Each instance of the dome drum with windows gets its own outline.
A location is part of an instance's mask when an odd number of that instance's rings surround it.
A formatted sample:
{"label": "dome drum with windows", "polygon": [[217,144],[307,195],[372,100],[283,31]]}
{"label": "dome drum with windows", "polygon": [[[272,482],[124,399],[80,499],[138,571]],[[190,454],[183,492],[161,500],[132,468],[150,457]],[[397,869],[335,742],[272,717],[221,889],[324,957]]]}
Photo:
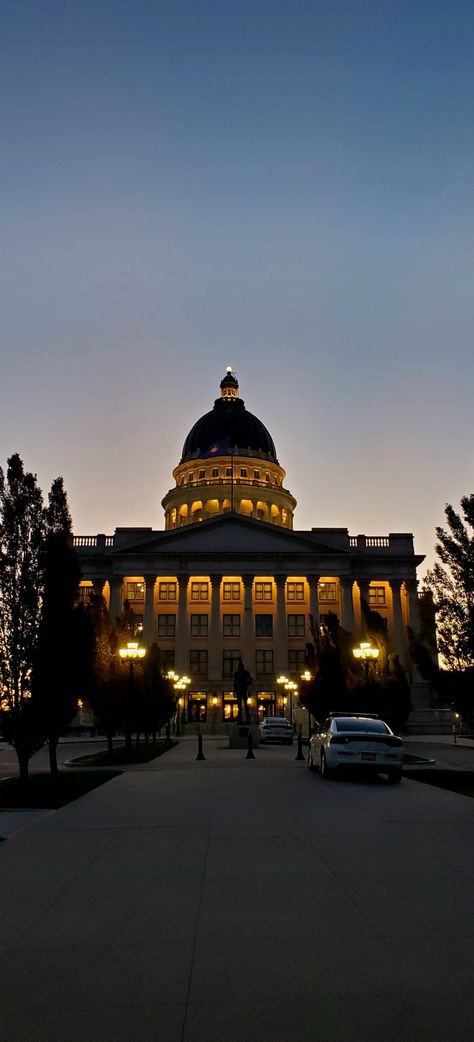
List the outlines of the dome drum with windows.
{"label": "dome drum with windows", "polygon": [[244,402],[239,396],[239,384],[232,370],[229,366],[220,385],[220,397],[215,400],[214,407],[194,424],[185,441],[180,462],[172,473],[177,485],[167,493],[162,502],[165,513],[166,529],[172,529],[224,513],[233,512],[292,529],[296,500],[283,485],[285,472],[279,464],[273,440],[265,425],[245,408]]}

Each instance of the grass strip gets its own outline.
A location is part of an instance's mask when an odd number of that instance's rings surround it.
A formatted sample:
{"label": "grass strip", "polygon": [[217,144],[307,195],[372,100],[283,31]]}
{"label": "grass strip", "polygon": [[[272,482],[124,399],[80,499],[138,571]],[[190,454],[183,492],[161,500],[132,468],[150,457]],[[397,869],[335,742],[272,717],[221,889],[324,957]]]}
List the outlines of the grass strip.
{"label": "grass strip", "polygon": [[7,809],[57,809],[73,801],[120,774],[118,770],[100,771],[78,771],[62,770],[56,778],[47,773],[31,774],[27,786],[22,786],[18,777],[7,778],[0,781],[0,808]]}
{"label": "grass strip", "polygon": [[106,750],[74,759],[71,763],[74,767],[93,766],[120,766],[138,763],[146,763],[165,753],[179,742],[164,739],[156,742],[141,743],[137,746],[133,743],[131,756],[126,755],[124,745],[114,747],[110,755]]}
{"label": "grass strip", "polygon": [[404,768],[403,772],[403,776],[419,782],[431,785],[461,794],[470,797],[474,797],[474,771],[470,771],[439,769],[428,768],[422,771],[411,771]]}

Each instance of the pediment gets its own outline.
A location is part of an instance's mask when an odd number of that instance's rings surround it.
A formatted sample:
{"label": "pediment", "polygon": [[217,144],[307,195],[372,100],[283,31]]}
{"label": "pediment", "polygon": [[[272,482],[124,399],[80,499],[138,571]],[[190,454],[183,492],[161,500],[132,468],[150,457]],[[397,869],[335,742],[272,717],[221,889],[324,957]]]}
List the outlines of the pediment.
{"label": "pediment", "polygon": [[193,553],[212,553],[233,554],[237,553],[326,554],[334,555],[335,547],[323,544],[308,534],[288,530],[249,518],[234,515],[208,519],[198,524],[191,525],[175,530],[156,533],[142,542],[134,542],[129,547],[123,546],[116,553],[125,553],[129,550],[135,554],[154,553],[166,554]]}

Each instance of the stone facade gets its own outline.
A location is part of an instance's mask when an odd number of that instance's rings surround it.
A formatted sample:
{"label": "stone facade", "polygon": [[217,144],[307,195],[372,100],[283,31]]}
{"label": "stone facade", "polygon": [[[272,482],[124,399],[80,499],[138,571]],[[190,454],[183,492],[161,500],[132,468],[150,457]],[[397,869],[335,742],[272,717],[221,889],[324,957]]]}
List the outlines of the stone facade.
{"label": "stone facade", "polygon": [[[305,666],[306,644],[312,641],[312,627],[322,625],[327,612],[336,613],[343,627],[353,633],[355,643],[364,638],[361,598],[385,618],[392,645],[404,667],[410,670],[407,625],[417,631],[417,567],[424,558],[415,554],[412,534],[394,533],[384,536],[349,535],[348,529],[293,529],[294,498],[282,486],[282,471],[266,428],[261,437],[254,425],[239,431],[239,440],[257,441],[257,446],[228,443],[217,437],[214,481],[222,481],[218,510],[204,510],[205,497],[197,493],[196,481],[208,490],[210,445],[198,446],[189,434],[181,462],[175,470],[176,489],[164,498],[166,530],[116,528],[114,536],[74,537],[82,568],[82,595],[86,600],[91,590],[104,596],[112,617],[119,617],[126,599],[136,616],[137,629],[144,644],[158,643],[164,671],[173,668],[191,679],[182,701],[185,722],[200,722],[205,729],[217,730],[236,715],[236,704],[232,696],[233,673],[240,657],[254,679],[251,693],[256,713],[289,714],[293,708],[276,680],[282,672],[297,682]],[[221,385],[221,395],[239,386],[230,371]],[[224,409],[208,415],[214,423],[228,423],[227,400]],[[234,488],[235,470],[247,470]],[[269,476],[263,500],[261,484]]]}

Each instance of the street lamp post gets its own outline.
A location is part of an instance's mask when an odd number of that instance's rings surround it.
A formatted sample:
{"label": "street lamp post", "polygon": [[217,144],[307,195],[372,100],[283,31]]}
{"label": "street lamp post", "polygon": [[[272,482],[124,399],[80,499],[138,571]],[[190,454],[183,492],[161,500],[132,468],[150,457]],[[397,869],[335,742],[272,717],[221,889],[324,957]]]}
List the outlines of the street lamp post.
{"label": "street lamp post", "polygon": [[[305,670],[301,675],[301,680],[308,684],[314,679],[313,674],[309,670]],[[308,743],[311,739],[311,712],[309,708],[307,709],[308,715]]]}
{"label": "street lamp post", "polygon": [[377,660],[379,655],[379,649],[371,646],[369,642],[361,642],[359,647],[353,649],[353,654],[355,658],[363,663],[365,671],[365,682],[366,686],[368,688],[370,663]]}
{"label": "street lamp post", "polygon": [[[128,662],[129,668],[129,690],[130,712],[133,704],[134,670],[134,664],[137,659],[140,660],[146,655],[146,648],[139,646],[138,642],[127,642],[127,646],[119,649],[119,655],[122,660]],[[130,720],[127,720],[125,728],[125,751],[127,756],[131,758],[132,750],[132,732]]]}
{"label": "street lamp post", "polygon": [[180,736],[184,731],[184,694],[190,682],[190,678],[187,676],[181,676],[173,671],[169,671],[167,675],[168,679],[172,681],[174,689],[178,692],[176,714],[176,727],[175,732],[176,736]]}
{"label": "street lamp post", "polygon": [[[288,676],[281,674],[276,678],[276,682],[283,691],[287,691],[287,686],[290,682]],[[285,704],[285,697],[286,696],[282,695],[284,706]]]}

